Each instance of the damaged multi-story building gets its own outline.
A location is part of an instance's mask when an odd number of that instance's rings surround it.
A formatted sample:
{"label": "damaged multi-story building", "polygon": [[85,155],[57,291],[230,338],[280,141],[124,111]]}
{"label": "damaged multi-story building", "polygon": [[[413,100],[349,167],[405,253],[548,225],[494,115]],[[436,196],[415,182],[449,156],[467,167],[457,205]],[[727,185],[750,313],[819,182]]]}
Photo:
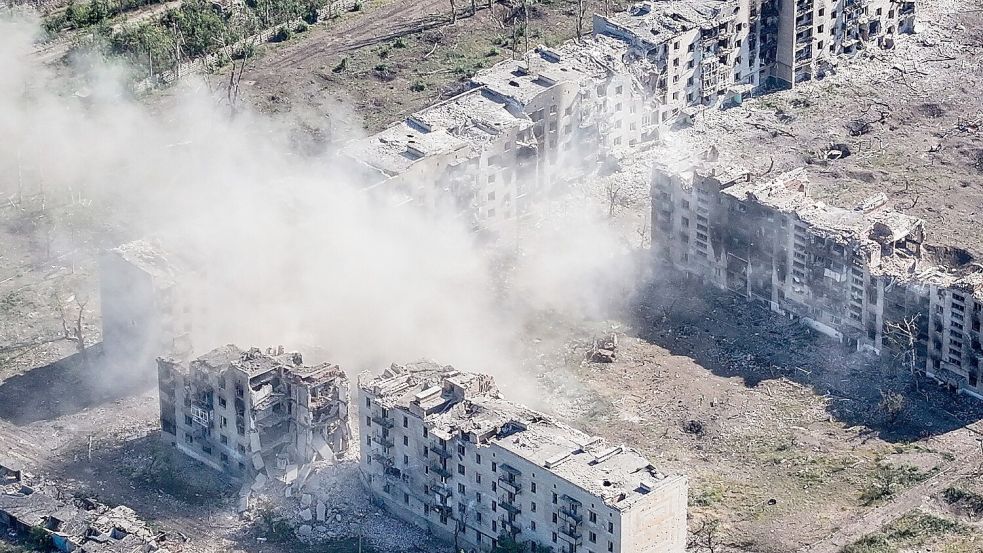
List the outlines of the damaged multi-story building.
{"label": "damaged multi-story building", "polygon": [[638,553],[674,553],[686,550],[687,483],[685,477],[661,473],[637,452],[624,446],[618,448],[502,398],[490,376],[462,372],[429,361],[391,367],[378,376],[364,376],[359,383],[361,458],[362,475],[370,492],[391,514],[425,528],[461,548],[490,551],[504,539],[538,547],[540,551]]}
{"label": "damaged multi-story building", "polygon": [[158,359],[162,438],[185,454],[211,467],[240,478],[284,476],[288,480],[295,478],[317,459],[333,460],[349,447],[348,395],[349,387],[346,375],[338,366],[325,363],[307,367],[299,353],[284,353],[281,348],[264,352],[256,348],[244,351],[231,344],[214,350],[186,364],[172,359]]}
{"label": "damaged multi-story building", "polygon": [[0,530],[13,536],[30,537],[41,549],[80,553],[167,553],[163,546],[165,535],[154,531],[127,506],[110,507],[92,499],[77,497],[60,490],[54,483],[39,477],[30,475],[8,461],[0,464]]}
{"label": "damaged multi-story building", "polygon": [[899,0],[691,0],[644,2],[610,16],[594,15],[593,36],[567,42],[556,48],[540,46],[520,58],[505,61],[477,72],[470,80],[471,90],[422,110],[372,136],[352,142],[342,151],[375,189],[424,207],[449,206],[452,213],[468,217],[473,226],[503,233],[559,184],[589,176],[607,156],[651,144],[681,118],[690,118],[703,108],[731,106],[756,93],[787,86],[824,75],[837,63],[837,58],[874,44],[891,48],[895,35],[914,31],[914,2]]}
{"label": "damaged multi-story building", "polygon": [[618,41],[606,37],[581,43],[572,41],[554,49],[541,46],[521,59],[505,61],[479,72],[471,79],[472,89],[409,116],[406,120],[376,134],[349,144],[344,151],[376,186],[384,184],[387,192],[402,196],[424,207],[451,206],[453,212],[469,217],[477,227],[502,229],[507,223],[529,213],[530,207],[560,182],[590,174],[602,153],[647,142],[657,137],[657,121],[651,120],[638,82],[624,66],[627,47]]}
{"label": "damaged multi-story building", "polygon": [[652,186],[652,241],[654,255],[664,263],[722,289],[726,289],[796,319],[848,345],[880,353],[885,349],[902,355],[908,363],[937,380],[983,398],[980,376],[983,353],[980,329],[983,316],[983,272],[972,264],[953,265],[949,249],[924,244],[924,221],[889,208],[885,194],[879,194],[850,209],[829,206],[810,197],[808,172],[801,168],[767,179],[718,162],[713,150],[699,159],[675,158],[655,164]]}
{"label": "damaged multi-story building", "polygon": [[694,114],[693,108],[738,103],[753,93],[775,88],[788,88],[797,83],[822,76],[836,64],[837,57],[851,54],[872,44],[892,48],[895,35],[914,31],[915,4],[911,1],[887,0],[690,0],[686,1],[653,1],[636,4],[626,11],[607,16],[594,15],[594,35],[615,37],[630,45],[629,67],[634,67],[649,94],[656,98],[658,121],[673,122],[679,114]]}

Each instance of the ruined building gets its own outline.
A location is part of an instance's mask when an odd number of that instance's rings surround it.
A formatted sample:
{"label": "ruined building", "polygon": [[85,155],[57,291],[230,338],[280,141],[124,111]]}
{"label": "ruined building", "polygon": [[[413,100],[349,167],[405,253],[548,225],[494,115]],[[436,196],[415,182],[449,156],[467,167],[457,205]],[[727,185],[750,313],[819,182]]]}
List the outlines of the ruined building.
{"label": "ruined building", "polygon": [[639,86],[623,65],[627,46],[613,39],[603,38],[581,44],[571,41],[554,50],[541,46],[520,60],[506,60],[473,76],[471,90],[418,112],[391,127],[365,139],[350,143],[343,153],[367,174],[368,180],[425,207],[446,206],[471,219],[477,227],[500,228],[528,213],[534,202],[564,180],[590,174],[600,154],[650,141],[657,136],[657,121],[650,120]]}
{"label": "ruined building", "polygon": [[263,352],[255,348],[247,351],[228,345],[201,356],[187,364],[164,358],[158,359],[162,438],[184,453],[216,469],[238,477],[251,477],[257,475],[294,477],[315,459],[333,459],[349,447],[348,405],[348,381],[343,371],[335,365],[305,366],[299,353]]}
{"label": "ruined building", "polygon": [[889,350],[936,379],[983,398],[980,370],[983,361],[980,328],[983,317],[983,274],[978,268],[956,267],[937,262],[940,249],[924,244],[924,222],[888,208],[883,193],[851,209],[829,206],[810,198],[808,173],[802,168],[763,180],[743,170],[718,164],[712,153],[701,160],[678,159],[656,164],[652,185],[652,251],[661,262],[796,319],[848,345],[877,352]]}
{"label": "ruined building", "polygon": [[838,56],[851,54],[872,44],[891,48],[896,34],[914,32],[914,1],[880,0],[689,0],[685,1],[653,1],[636,4],[628,10],[606,17],[597,14],[594,19],[594,34],[617,38],[631,45],[628,66],[634,69],[648,92],[656,98],[659,122],[674,121],[679,114],[693,114],[695,106],[725,105],[739,102],[753,92],[776,87],[784,88],[821,76],[835,64]]}
{"label": "ruined building", "polygon": [[165,536],[154,531],[129,508],[124,506],[110,507],[91,499],[76,497],[58,490],[53,483],[26,473],[5,461],[0,467],[0,531],[16,536],[43,539],[45,548],[82,553],[167,553],[161,546]]}
{"label": "ruined building", "polygon": [[374,188],[425,208],[445,208],[466,218],[476,227],[506,233],[542,199],[559,185],[591,175],[605,157],[650,144],[681,118],[690,118],[703,108],[733,105],[756,92],[785,87],[823,75],[837,63],[837,58],[874,44],[891,48],[895,35],[914,31],[914,2],[891,0],[690,0],[643,2],[613,16],[594,16],[592,37],[567,42],[557,48],[538,47],[519,59],[507,60],[480,71],[470,80],[471,90],[420,111],[374,135],[348,144],[342,153]]}
{"label": "ruined building", "polygon": [[546,551],[637,553],[676,553],[686,550],[687,483],[684,477],[662,474],[635,450],[612,446],[502,398],[490,376],[461,372],[426,361],[405,366],[394,365],[379,377],[359,379],[359,396],[362,475],[369,490],[392,514],[429,530],[460,548],[489,551],[504,537],[543,547]]}

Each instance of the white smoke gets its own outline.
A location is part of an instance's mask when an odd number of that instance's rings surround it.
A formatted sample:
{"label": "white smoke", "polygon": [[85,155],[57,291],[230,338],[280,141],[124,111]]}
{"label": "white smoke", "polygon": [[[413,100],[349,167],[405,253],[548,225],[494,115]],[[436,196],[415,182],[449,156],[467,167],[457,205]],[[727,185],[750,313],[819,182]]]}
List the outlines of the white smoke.
{"label": "white smoke", "polygon": [[[466,369],[516,377],[519,347],[529,312],[547,310],[560,316],[597,315],[612,296],[624,297],[623,283],[633,269],[623,263],[626,245],[590,210],[524,233],[515,267],[502,269],[499,255],[477,245],[473,233],[451,214],[424,213],[412,207],[397,207],[364,194],[356,176],[345,173],[328,150],[314,156],[300,156],[290,149],[290,130],[275,119],[240,108],[233,117],[227,104],[195,81],[171,93],[173,101],[155,102],[152,108],[126,94],[116,77],[126,72],[103,60],[84,59],[85,79],[76,81],[42,66],[31,57],[37,21],[6,18],[0,26],[0,194],[23,197],[43,192],[47,205],[73,205],[74,220],[56,226],[57,241],[78,246],[86,229],[108,225],[122,229],[108,240],[105,232],[92,232],[99,246],[161,232],[190,237],[204,278],[199,287],[208,322],[196,328],[195,345],[235,342],[241,346],[316,344],[337,363],[358,370],[426,357]],[[519,388],[520,378],[499,378],[506,389]]]}

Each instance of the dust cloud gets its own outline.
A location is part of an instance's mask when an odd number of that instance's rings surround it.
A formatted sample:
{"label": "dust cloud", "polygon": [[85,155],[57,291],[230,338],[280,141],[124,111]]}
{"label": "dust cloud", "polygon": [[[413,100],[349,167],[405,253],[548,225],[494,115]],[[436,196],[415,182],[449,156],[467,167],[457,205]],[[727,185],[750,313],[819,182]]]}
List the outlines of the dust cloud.
{"label": "dust cloud", "polygon": [[[114,228],[92,239],[103,249],[124,240],[159,234],[183,237],[189,258],[198,259],[195,305],[206,315],[192,337],[199,353],[225,343],[264,346],[279,344],[299,348],[314,344],[352,373],[425,357],[498,376],[507,392],[535,393],[519,373],[520,348],[534,318],[600,316],[609,300],[624,297],[624,283],[631,281],[635,265],[623,262],[629,248],[606,224],[603,206],[563,212],[562,219],[546,222],[524,233],[519,243],[499,248],[477,243],[476,235],[454,214],[428,213],[365,193],[356,175],[347,174],[329,147],[315,155],[299,155],[290,146],[290,129],[273,117],[239,108],[233,115],[222,93],[212,93],[193,78],[174,93],[179,100],[151,109],[127,93],[119,78],[126,70],[105,60],[81,57],[71,67],[83,80],[67,79],[31,59],[38,21],[7,15],[0,24],[0,176],[4,197],[37,198],[42,191],[47,204],[76,206],[86,225]],[[50,240],[67,243],[81,240],[76,225],[55,225]]]}

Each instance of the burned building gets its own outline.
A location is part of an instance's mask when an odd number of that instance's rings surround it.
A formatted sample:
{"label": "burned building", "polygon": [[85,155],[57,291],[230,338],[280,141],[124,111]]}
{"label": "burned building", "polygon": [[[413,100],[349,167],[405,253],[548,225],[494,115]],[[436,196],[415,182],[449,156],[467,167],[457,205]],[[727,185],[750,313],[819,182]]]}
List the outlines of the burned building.
{"label": "burned building", "polygon": [[888,349],[927,374],[976,396],[982,393],[979,378],[981,360],[980,331],[983,274],[972,267],[960,270],[934,261],[928,253],[933,247],[924,244],[924,221],[890,209],[883,193],[849,209],[829,206],[810,198],[808,172],[800,168],[769,179],[759,179],[743,169],[723,166],[711,152],[701,160],[671,159],[655,165],[652,184],[652,251],[661,262],[793,318],[850,346],[879,353]]}
{"label": "burned building", "polygon": [[162,438],[182,452],[216,469],[238,477],[248,478],[261,473],[267,476],[293,474],[316,459],[333,459],[348,448],[350,432],[348,418],[348,382],[344,372],[336,364],[304,365],[300,354],[269,350],[265,353],[255,348],[244,351],[230,344],[201,356],[187,364],[164,358],[158,360]]}
{"label": "burned building", "polygon": [[489,551],[506,538],[554,552],[672,553],[686,550],[687,479],[660,472],[635,450],[614,446],[552,420],[547,416],[503,399],[490,376],[465,373],[427,361],[404,366],[394,365],[380,376],[360,378],[359,395],[362,476],[371,494],[395,516],[418,525],[465,549]]}
{"label": "burned building", "polygon": [[914,32],[915,2],[891,0],[691,0],[687,1],[652,1],[636,4],[626,11],[607,16],[595,15],[594,34],[618,38],[630,45],[630,66],[640,69],[639,77],[658,104],[656,116],[660,122],[673,121],[681,114],[691,114],[700,107],[738,103],[752,93],[774,88],[792,87],[796,83],[819,77],[836,65],[838,56],[849,55],[870,45],[892,47],[895,35]]}
{"label": "burned building", "polygon": [[41,478],[29,475],[4,463],[0,468],[0,528],[16,536],[31,536],[35,541],[43,536],[45,547],[67,552],[94,553],[132,553],[167,552],[162,547],[164,536],[154,531],[129,508],[124,506],[110,507],[94,500],[76,497],[60,492],[54,484]]}

